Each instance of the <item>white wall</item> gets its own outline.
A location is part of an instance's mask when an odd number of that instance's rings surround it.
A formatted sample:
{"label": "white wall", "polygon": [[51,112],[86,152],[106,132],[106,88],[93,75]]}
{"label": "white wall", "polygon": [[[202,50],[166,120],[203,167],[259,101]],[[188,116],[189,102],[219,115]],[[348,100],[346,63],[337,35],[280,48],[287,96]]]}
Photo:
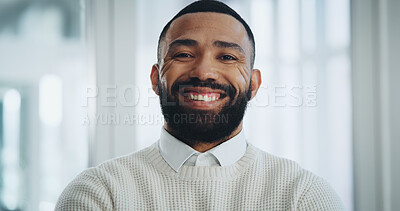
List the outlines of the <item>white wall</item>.
{"label": "white wall", "polygon": [[400,178],[400,120],[400,98],[398,84],[400,80],[400,12],[400,1],[392,0],[352,0],[352,73],[353,95],[353,125],[354,159],[354,184],[355,210],[366,211],[371,210],[400,210],[400,182],[397,178]]}

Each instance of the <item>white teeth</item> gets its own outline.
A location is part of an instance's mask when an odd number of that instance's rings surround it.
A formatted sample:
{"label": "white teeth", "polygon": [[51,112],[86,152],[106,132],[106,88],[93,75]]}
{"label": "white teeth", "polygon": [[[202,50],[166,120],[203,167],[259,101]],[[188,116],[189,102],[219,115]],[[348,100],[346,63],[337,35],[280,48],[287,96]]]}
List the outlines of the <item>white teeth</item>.
{"label": "white teeth", "polygon": [[199,95],[193,95],[192,93],[187,96],[187,97],[192,100],[203,101],[207,102],[214,101],[219,99],[220,98],[215,96]]}

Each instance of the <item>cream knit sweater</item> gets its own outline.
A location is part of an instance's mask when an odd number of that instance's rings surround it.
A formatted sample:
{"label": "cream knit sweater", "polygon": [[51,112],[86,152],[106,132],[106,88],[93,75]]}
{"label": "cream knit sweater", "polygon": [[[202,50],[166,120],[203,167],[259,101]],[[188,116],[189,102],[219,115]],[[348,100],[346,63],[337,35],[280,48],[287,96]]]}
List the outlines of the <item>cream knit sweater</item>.
{"label": "cream knit sweater", "polygon": [[123,211],[140,210],[344,210],[341,201],[334,191],[324,180],[301,168],[294,162],[268,154],[249,144],[245,154],[240,160],[233,165],[225,167],[215,166],[210,167],[200,166],[182,166],[177,173],[164,161],[155,144],[138,152],[124,157],[117,158],[85,171],[76,177],[66,188],[58,200],[55,210],[119,210]]}

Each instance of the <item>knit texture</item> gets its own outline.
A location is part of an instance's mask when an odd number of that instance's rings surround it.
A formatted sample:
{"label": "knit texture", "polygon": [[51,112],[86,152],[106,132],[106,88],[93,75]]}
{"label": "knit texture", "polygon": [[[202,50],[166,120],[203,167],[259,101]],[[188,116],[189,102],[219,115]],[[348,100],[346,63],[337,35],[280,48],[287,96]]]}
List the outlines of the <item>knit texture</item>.
{"label": "knit texture", "polygon": [[342,203],[333,189],[322,179],[302,168],[295,162],[268,154],[249,144],[245,154],[239,161],[230,166],[182,166],[177,173],[164,161],[155,144],[133,154],[108,161],[96,167],[86,170],[76,177],[65,189],[59,198],[55,210],[122,210],[126,211],[135,210],[344,210]]}

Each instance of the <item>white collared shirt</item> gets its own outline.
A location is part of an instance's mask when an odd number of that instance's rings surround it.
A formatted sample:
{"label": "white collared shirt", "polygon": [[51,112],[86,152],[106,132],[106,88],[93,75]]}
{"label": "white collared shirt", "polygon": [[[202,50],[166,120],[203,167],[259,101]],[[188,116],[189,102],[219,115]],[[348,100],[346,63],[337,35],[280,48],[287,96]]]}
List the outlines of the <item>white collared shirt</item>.
{"label": "white collared shirt", "polygon": [[170,134],[162,127],[159,143],[157,145],[161,155],[166,162],[177,172],[182,165],[195,166],[228,166],[233,164],[239,160],[246,152],[247,144],[245,139],[243,130],[238,134],[232,138],[207,151],[203,153],[197,151],[192,148],[186,144],[184,142],[180,141]]}

